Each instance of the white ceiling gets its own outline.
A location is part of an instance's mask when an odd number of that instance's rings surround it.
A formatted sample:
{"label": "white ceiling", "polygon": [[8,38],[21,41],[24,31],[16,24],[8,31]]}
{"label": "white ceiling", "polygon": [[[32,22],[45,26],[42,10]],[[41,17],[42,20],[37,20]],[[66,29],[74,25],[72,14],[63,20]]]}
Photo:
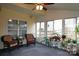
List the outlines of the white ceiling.
{"label": "white ceiling", "polygon": [[[1,4],[1,5],[9,7],[15,9],[13,10],[18,10],[21,12],[27,13],[35,15],[36,12],[36,17],[38,13],[39,14],[38,17],[41,13],[41,15],[46,13],[46,11],[32,11],[32,9],[36,6],[32,4],[28,4],[18,3],[11,3],[13,4],[9,3],[11,4]],[[79,3],[54,3],[56,4],[48,5],[44,6],[49,10],[47,11],[54,10],[61,10],[59,9],[63,10],[62,9],[68,10],[72,10],[79,11]],[[20,10],[20,9],[21,9],[22,10]]]}
{"label": "white ceiling", "polygon": [[79,10],[79,3],[55,3],[57,4],[49,5],[48,4],[47,9],[50,10],[56,10],[61,9],[74,10]]}
{"label": "white ceiling", "polygon": [[[78,6],[79,8],[79,3],[54,3],[56,4],[46,5],[44,6],[47,7],[48,10],[53,10],[58,9],[56,10],[61,9],[68,9],[79,10]],[[25,8],[32,10],[35,6],[36,5],[31,4],[27,3],[29,4],[14,4],[14,5]]]}

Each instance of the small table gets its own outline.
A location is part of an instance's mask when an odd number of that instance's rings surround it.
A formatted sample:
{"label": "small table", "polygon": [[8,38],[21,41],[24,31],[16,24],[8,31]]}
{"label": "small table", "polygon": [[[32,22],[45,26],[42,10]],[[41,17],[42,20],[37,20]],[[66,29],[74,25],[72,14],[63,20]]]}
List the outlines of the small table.
{"label": "small table", "polygon": [[18,38],[16,39],[18,43],[18,45],[23,45],[23,38]]}

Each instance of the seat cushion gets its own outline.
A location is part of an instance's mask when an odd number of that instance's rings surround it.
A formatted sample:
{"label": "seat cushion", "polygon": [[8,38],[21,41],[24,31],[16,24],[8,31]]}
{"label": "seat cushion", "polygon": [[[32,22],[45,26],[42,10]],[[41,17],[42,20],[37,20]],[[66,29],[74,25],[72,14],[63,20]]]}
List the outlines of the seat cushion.
{"label": "seat cushion", "polygon": [[10,43],[12,41],[12,37],[10,35],[6,35],[5,37],[4,35],[4,41],[6,41]]}

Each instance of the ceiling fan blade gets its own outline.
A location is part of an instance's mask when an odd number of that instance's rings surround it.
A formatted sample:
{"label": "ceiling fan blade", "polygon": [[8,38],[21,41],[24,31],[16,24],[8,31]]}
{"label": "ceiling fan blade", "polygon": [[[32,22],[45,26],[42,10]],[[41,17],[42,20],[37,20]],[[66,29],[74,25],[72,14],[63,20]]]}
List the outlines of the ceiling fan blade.
{"label": "ceiling fan blade", "polygon": [[37,8],[35,7],[31,10],[35,10]]}
{"label": "ceiling fan blade", "polygon": [[48,5],[51,5],[56,3],[48,3]]}
{"label": "ceiling fan blade", "polygon": [[47,8],[45,7],[43,7],[43,10],[47,11]]}
{"label": "ceiling fan blade", "polygon": [[33,3],[25,3],[23,4],[34,5],[34,3]]}
{"label": "ceiling fan blade", "polygon": [[44,5],[49,5],[54,4],[56,3],[44,3]]}

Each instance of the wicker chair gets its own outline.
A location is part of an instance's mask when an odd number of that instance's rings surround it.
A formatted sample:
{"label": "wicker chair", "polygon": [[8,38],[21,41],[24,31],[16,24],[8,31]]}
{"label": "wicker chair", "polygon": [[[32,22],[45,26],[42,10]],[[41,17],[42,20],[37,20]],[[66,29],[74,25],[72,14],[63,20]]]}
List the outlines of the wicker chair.
{"label": "wicker chair", "polygon": [[11,35],[3,35],[1,38],[2,41],[4,45],[4,49],[6,46],[7,48],[12,47],[14,47],[18,45],[16,39],[15,41]]}
{"label": "wicker chair", "polygon": [[34,34],[25,34],[25,37],[27,42],[27,46],[31,44],[35,44],[36,40],[33,35]]}

